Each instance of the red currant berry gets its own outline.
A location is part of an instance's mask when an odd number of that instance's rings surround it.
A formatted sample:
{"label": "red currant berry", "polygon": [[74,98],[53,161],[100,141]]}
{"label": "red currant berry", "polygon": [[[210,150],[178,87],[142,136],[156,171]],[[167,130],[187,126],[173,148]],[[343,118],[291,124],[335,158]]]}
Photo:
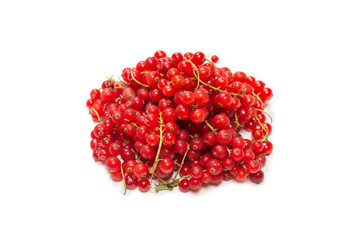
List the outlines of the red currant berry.
{"label": "red currant berry", "polygon": [[263,182],[264,178],[264,174],[263,171],[259,170],[261,171],[255,172],[257,173],[251,174],[249,175],[249,179],[254,183],[258,184],[262,182]]}
{"label": "red currant berry", "polygon": [[219,175],[217,174],[221,173],[222,169],[222,165],[220,161],[216,159],[212,159],[208,161],[206,166],[207,172],[208,172],[212,175]]}
{"label": "red currant berry", "polygon": [[179,183],[179,190],[184,193],[189,192],[190,190],[189,180],[187,179],[182,179]]}
{"label": "red currant berry", "polygon": [[116,172],[120,170],[121,168],[121,161],[116,157],[110,157],[106,160],[105,164],[107,168],[110,172]]}

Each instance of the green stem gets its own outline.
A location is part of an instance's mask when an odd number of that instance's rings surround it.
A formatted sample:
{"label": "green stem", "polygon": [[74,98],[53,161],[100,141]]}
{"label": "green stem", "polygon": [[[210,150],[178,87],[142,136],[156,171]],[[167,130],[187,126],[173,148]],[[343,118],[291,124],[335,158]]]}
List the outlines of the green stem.
{"label": "green stem", "polygon": [[127,189],[126,185],[125,178],[122,166],[122,163],[121,165],[121,173],[123,178],[124,188],[125,189],[123,194],[125,195],[126,193],[126,189]]}
{"label": "green stem", "polygon": [[273,121],[271,116],[266,112],[265,111],[258,108],[254,108],[257,110],[262,112],[268,116],[270,119],[272,124]]}
{"label": "green stem", "polygon": [[98,122],[100,123],[101,119],[97,111],[93,108],[92,107],[89,111],[89,115],[90,114],[93,112],[95,112],[98,118]]}
{"label": "green stem", "polygon": [[130,80],[133,80],[140,85],[142,85],[142,86],[150,88],[150,86],[142,83],[140,82],[136,79],[135,78],[133,74],[133,71],[131,71],[131,77],[132,79]]}
{"label": "green stem", "polygon": [[207,58],[205,58],[205,61],[207,61],[213,65],[214,67],[218,68],[212,61]]}
{"label": "green stem", "polygon": [[255,118],[258,123],[261,127],[266,133],[266,135],[259,141],[263,141],[263,140],[268,138],[269,134],[269,130],[263,125],[257,116]]}
{"label": "green stem", "polygon": [[172,179],[176,179],[178,175],[179,174],[185,160],[187,154],[190,148],[189,149],[189,144],[187,144],[187,149],[182,159],[181,164],[174,178]]}
{"label": "green stem", "polygon": [[159,116],[160,132],[160,142],[158,147],[156,156],[154,164],[151,170],[151,178],[150,182],[152,186],[152,179],[158,163],[159,159],[159,155],[161,150],[163,139],[163,129],[162,127],[163,123],[162,112],[160,112]]}
{"label": "green stem", "polygon": [[213,131],[211,132],[217,133],[217,131],[213,126],[209,124],[207,120],[204,121],[208,127]]}

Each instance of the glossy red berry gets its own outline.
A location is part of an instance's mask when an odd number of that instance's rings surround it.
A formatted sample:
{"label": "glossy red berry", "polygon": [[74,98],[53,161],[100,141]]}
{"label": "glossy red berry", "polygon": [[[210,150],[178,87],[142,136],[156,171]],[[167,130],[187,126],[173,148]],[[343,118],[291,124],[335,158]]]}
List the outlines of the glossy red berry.
{"label": "glossy red berry", "polygon": [[236,176],[235,176],[237,180],[241,182],[246,180],[246,179],[248,175],[246,170],[242,167],[240,167],[237,171]]}
{"label": "glossy red berry", "polygon": [[264,178],[264,175],[263,170],[262,172],[261,170],[257,172],[249,175],[249,179],[254,183],[258,184],[262,182],[263,182]]}
{"label": "glossy red berry", "polygon": [[141,179],[138,183],[138,187],[141,192],[146,192],[150,190],[151,185],[149,180],[145,178],[143,179]]}
{"label": "glossy red berry", "polygon": [[132,190],[136,188],[137,188],[138,182],[137,178],[133,175],[128,175],[125,177],[125,181],[127,189]]}
{"label": "glossy red berry", "polygon": [[190,191],[190,189],[189,180],[187,179],[182,179],[179,183],[179,189],[180,191],[185,193]]}
{"label": "glossy red berry", "polygon": [[161,171],[165,173],[171,173],[174,169],[174,163],[173,159],[170,158],[166,158],[164,159],[160,161],[159,160],[158,166]]}
{"label": "glossy red berry", "polygon": [[134,168],[134,175],[139,179],[146,177],[149,171],[147,165],[143,163],[137,163]]}
{"label": "glossy red berry", "polygon": [[189,186],[191,190],[195,191],[199,190],[202,186],[202,182],[201,179],[190,178],[189,181]]}
{"label": "glossy red berry", "polygon": [[212,57],[211,55],[211,60],[213,63],[217,63],[219,59],[218,56],[214,55]]}
{"label": "glossy red berry", "polygon": [[222,165],[220,161],[216,159],[212,159],[208,161],[206,167],[207,172],[211,174],[212,175],[218,175],[222,170]]}
{"label": "glossy red berry", "polygon": [[105,164],[107,168],[110,172],[116,172],[120,170],[121,168],[121,161],[116,157],[110,157],[106,160]]}

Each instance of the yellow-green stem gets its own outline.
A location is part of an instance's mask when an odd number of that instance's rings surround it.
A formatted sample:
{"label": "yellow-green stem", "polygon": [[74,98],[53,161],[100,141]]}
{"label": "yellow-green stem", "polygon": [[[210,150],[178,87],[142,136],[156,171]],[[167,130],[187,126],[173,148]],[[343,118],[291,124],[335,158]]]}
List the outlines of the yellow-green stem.
{"label": "yellow-green stem", "polygon": [[207,120],[205,120],[206,125],[213,131],[211,132],[217,133],[217,131],[213,126],[209,124]]}
{"label": "yellow-green stem", "polygon": [[151,170],[151,179],[150,181],[152,187],[152,179],[158,163],[159,159],[159,155],[161,150],[163,139],[163,131],[162,124],[163,126],[162,112],[160,112],[159,116],[160,132],[160,140],[159,145],[158,147],[156,156],[155,161]]}
{"label": "yellow-green stem", "polygon": [[133,80],[140,85],[145,86],[143,87],[148,87],[148,88],[151,86],[142,83],[140,82],[136,79],[135,78],[133,74],[133,71],[131,71],[131,77],[132,79],[130,80]]}
{"label": "yellow-green stem", "polygon": [[187,154],[189,150],[189,144],[187,144],[187,148],[185,153],[183,157],[179,168],[174,178],[173,179],[175,180],[180,172],[181,169],[185,160]]}
{"label": "yellow-green stem", "polygon": [[123,180],[124,186],[124,194],[123,192],[124,196],[126,193],[126,189],[127,189],[126,185],[125,178],[122,166],[122,163],[121,165],[121,172]]}
{"label": "yellow-green stem", "polygon": [[90,113],[95,112],[98,118],[98,121],[100,124],[101,118],[96,110],[92,108],[91,110],[90,108],[89,114],[92,114]]}

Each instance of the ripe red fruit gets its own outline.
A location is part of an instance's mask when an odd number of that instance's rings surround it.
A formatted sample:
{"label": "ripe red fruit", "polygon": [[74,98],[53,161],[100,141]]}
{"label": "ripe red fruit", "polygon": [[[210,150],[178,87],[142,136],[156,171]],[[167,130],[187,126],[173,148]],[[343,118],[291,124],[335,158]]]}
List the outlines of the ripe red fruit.
{"label": "ripe red fruit", "polygon": [[156,156],[156,152],[155,148],[148,144],[146,144],[142,146],[140,150],[140,153],[143,158],[147,160],[154,160]]}
{"label": "ripe red fruit", "polygon": [[197,179],[201,178],[203,174],[203,170],[201,166],[200,165],[196,165],[190,168],[190,173],[193,178]]}
{"label": "ripe red fruit", "polygon": [[226,147],[222,145],[218,144],[214,146],[213,146],[211,150],[212,156],[217,159],[221,160],[225,158],[228,154]]}
{"label": "ripe red fruit", "polygon": [[221,173],[222,169],[222,165],[220,161],[216,159],[212,159],[207,162],[206,167],[207,172],[211,174],[212,175],[219,175],[217,174]]}
{"label": "ripe red fruit", "polygon": [[244,179],[246,179],[248,175],[246,171],[243,167],[240,167],[237,171],[237,172],[235,176],[237,180],[241,182],[244,181],[246,180]]}
{"label": "ripe red fruit", "polygon": [[171,173],[173,171],[174,167],[174,163],[173,159],[169,158],[166,158],[164,159],[160,161],[159,160],[158,166],[160,170],[164,173]]}
{"label": "ripe red fruit", "polygon": [[212,122],[213,126],[219,129],[223,129],[228,128],[229,124],[230,124],[230,120],[229,120],[228,116],[227,116],[224,114],[218,114],[213,117]]}
{"label": "ripe red fruit", "polygon": [[148,169],[147,165],[143,163],[137,163],[134,168],[134,175],[139,179],[140,179],[147,176],[148,172],[149,172]]}
{"label": "ripe red fruit", "polygon": [[123,176],[121,171],[116,171],[118,172],[110,172],[110,174],[111,178],[115,181],[121,181],[123,180]]}
{"label": "ripe red fruit", "polygon": [[125,181],[127,189],[128,189],[132,190],[136,188],[138,184],[138,180],[137,179],[134,175],[128,175],[125,177]]}
{"label": "ripe red fruit", "polygon": [[263,170],[262,172],[261,170],[257,172],[249,175],[249,179],[254,183],[258,184],[262,182],[263,182],[264,178],[264,175]]}
{"label": "ripe red fruit", "polygon": [[146,192],[150,190],[150,181],[147,179],[141,179],[138,183],[138,187],[141,192]]}
{"label": "ripe red fruit", "polygon": [[231,130],[226,129],[224,130],[220,130],[217,134],[217,139],[218,143],[222,144],[223,145],[227,145],[232,141],[233,137],[233,136],[230,131]]}
{"label": "ripe red fruit", "polygon": [[246,164],[247,169],[250,173],[254,173],[258,172],[261,168],[262,166],[260,162],[256,160],[252,160]]}
{"label": "ripe red fruit", "polygon": [[218,56],[214,55],[211,57],[211,61],[214,63],[217,63],[219,59]]}
{"label": "ripe red fruit", "polygon": [[106,166],[110,172],[116,172],[120,170],[121,168],[121,161],[116,157],[111,157],[107,158],[107,159],[105,163]]}
{"label": "ripe red fruit", "polygon": [[117,92],[110,88],[106,88],[102,90],[101,95],[101,100],[105,103],[109,103],[113,102],[118,98],[119,94]]}
{"label": "ripe red fruit", "polygon": [[182,179],[179,183],[179,189],[180,191],[185,193],[190,191],[190,189],[189,180],[187,179]]}
{"label": "ripe red fruit", "polygon": [[202,107],[200,107],[191,111],[190,116],[190,118],[193,123],[199,124],[203,122],[207,119],[208,113],[207,109]]}
{"label": "ripe red fruit", "polygon": [[266,155],[267,155],[271,154],[273,149],[273,144],[269,141],[267,141],[263,143],[263,149],[262,153]]}
{"label": "ripe red fruit", "polygon": [[189,186],[191,190],[195,191],[199,190],[202,186],[202,182],[201,179],[190,178],[189,181]]}

